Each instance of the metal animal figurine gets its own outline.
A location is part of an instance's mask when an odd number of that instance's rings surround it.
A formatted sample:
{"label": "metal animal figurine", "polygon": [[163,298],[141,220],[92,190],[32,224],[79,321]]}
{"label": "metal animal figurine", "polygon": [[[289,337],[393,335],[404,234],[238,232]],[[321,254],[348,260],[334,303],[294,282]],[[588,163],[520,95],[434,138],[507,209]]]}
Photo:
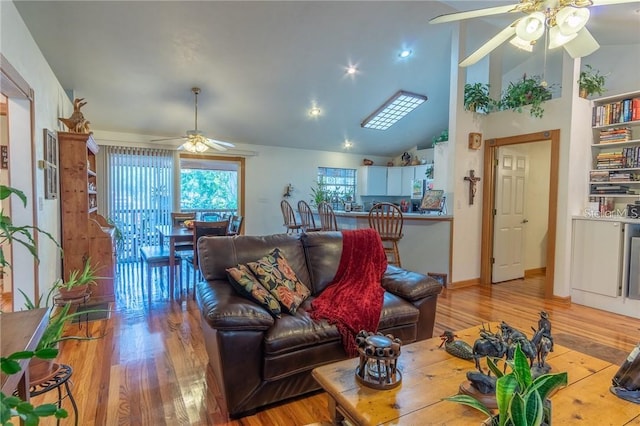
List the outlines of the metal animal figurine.
{"label": "metal animal figurine", "polygon": [[537,355],[536,357],[537,361],[536,365],[539,369],[543,369],[547,368],[546,363],[546,358],[552,349],[552,341],[544,334],[543,330],[534,330],[535,333],[532,338],[531,343],[535,346]]}
{"label": "metal animal figurine", "polygon": [[505,354],[507,350],[507,346],[500,335],[492,333],[490,330],[486,330],[483,324],[483,328],[480,332],[481,337],[474,342],[473,351],[476,367],[481,373],[483,371],[480,365],[479,359],[488,356],[496,358],[502,358]]}
{"label": "metal animal figurine", "polygon": [[481,372],[470,371],[465,374],[467,378],[473,387],[483,394],[495,394],[497,378],[493,376],[487,375]]}
{"label": "metal animal figurine", "polygon": [[525,334],[502,321],[500,328],[501,327],[502,336],[507,347],[506,355],[506,359],[509,360],[513,359],[516,346],[519,344],[524,354],[530,361],[530,367],[532,367],[537,355],[535,345],[527,338]]}
{"label": "metal animal figurine", "polygon": [[473,349],[470,345],[463,341],[459,340],[455,340],[458,336],[451,331],[447,330],[439,337],[443,340],[439,347],[441,347],[444,345],[446,352],[452,355],[463,359],[470,360],[475,359]]}

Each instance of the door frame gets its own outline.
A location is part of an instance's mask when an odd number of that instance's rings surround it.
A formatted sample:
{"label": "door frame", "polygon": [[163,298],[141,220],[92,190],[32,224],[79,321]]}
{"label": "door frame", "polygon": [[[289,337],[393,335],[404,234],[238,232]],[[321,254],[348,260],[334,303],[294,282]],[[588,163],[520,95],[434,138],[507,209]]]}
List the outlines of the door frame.
{"label": "door frame", "polygon": [[496,171],[494,167],[498,148],[504,146],[544,141],[551,142],[549,190],[549,201],[547,233],[546,271],[544,289],[544,298],[549,299],[553,298],[555,263],[558,183],[559,171],[560,129],[552,130],[485,140],[484,159],[484,169],[485,177],[483,187],[482,214],[481,261],[480,281],[482,286],[491,286],[492,270],[491,259],[493,255],[493,247],[495,192]]}

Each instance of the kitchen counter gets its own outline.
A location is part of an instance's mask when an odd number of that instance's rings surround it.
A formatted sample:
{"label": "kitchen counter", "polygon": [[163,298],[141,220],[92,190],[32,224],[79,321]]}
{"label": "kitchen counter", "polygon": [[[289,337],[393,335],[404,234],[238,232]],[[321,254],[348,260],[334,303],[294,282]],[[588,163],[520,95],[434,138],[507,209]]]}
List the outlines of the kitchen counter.
{"label": "kitchen counter", "polygon": [[[449,215],[423,214],[419,213],[403,213],[403,237],[398,243],[402,267],[408,270],[425,274],[430,273],[447,274],[447,280],[451,279],[451,269],[453,217]],[[342,230],[369,228],[368,217],[368,211],[358,212],[335,211],[338,227]],[[314,212],[316,224],[320,223],[316,212]]]}

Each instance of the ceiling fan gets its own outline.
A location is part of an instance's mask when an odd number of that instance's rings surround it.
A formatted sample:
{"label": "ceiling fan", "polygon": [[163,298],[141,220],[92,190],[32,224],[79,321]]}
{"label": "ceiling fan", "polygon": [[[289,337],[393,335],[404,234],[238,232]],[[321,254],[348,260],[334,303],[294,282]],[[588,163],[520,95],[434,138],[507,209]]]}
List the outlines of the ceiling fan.
{"label": "ceiling fan", "polygon": [[231,143],[208,138],[203,135],[202,131],[198,130],[198,117],[197,112],[198,104],[197,100],[200,93],[200,88],[195,87],[191,89],[195,97],[195,125],[194,130],[188,130],[185,135],[176,137],[151,140],[152,142],[182,139],[186,141],[177,149],[198,153],[204,152],[210,148],[213,148],[219,151],[226,151],[228,147],[232,148],[236,146]]}
{"label": "ceiling fan", "polygon": [[459,63],[462,68],[475,63],[506,41],[510,39],[510,43],[519,48],[531,52],[538,39],[548,32],[549,43],[545,46],[551,49],[563,46],[572,58],[585,57],[601,47],[585,26],[590,16],[589,6],[596,6],[635,2],[638,0],[521,0],[518,4],[508,5],[441,15],[429,20],[430,24],[450,22],[472,18],[516,12],[525,13],[527,16],[520,17]]}

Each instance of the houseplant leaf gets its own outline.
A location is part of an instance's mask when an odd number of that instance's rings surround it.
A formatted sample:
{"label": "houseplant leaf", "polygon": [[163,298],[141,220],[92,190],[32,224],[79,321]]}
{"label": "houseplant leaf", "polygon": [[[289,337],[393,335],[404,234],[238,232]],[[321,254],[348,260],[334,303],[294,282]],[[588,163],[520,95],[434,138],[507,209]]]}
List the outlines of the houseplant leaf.
{"label": "houseplant leaf", "polygon": [[468,395],[458,394],[460,395],[456,395],[449,397],[443,399],[445,400],[455,402],[472,407],[482,412],[488,416],[492,418],[492,413],[486,406],[476,399]]}

